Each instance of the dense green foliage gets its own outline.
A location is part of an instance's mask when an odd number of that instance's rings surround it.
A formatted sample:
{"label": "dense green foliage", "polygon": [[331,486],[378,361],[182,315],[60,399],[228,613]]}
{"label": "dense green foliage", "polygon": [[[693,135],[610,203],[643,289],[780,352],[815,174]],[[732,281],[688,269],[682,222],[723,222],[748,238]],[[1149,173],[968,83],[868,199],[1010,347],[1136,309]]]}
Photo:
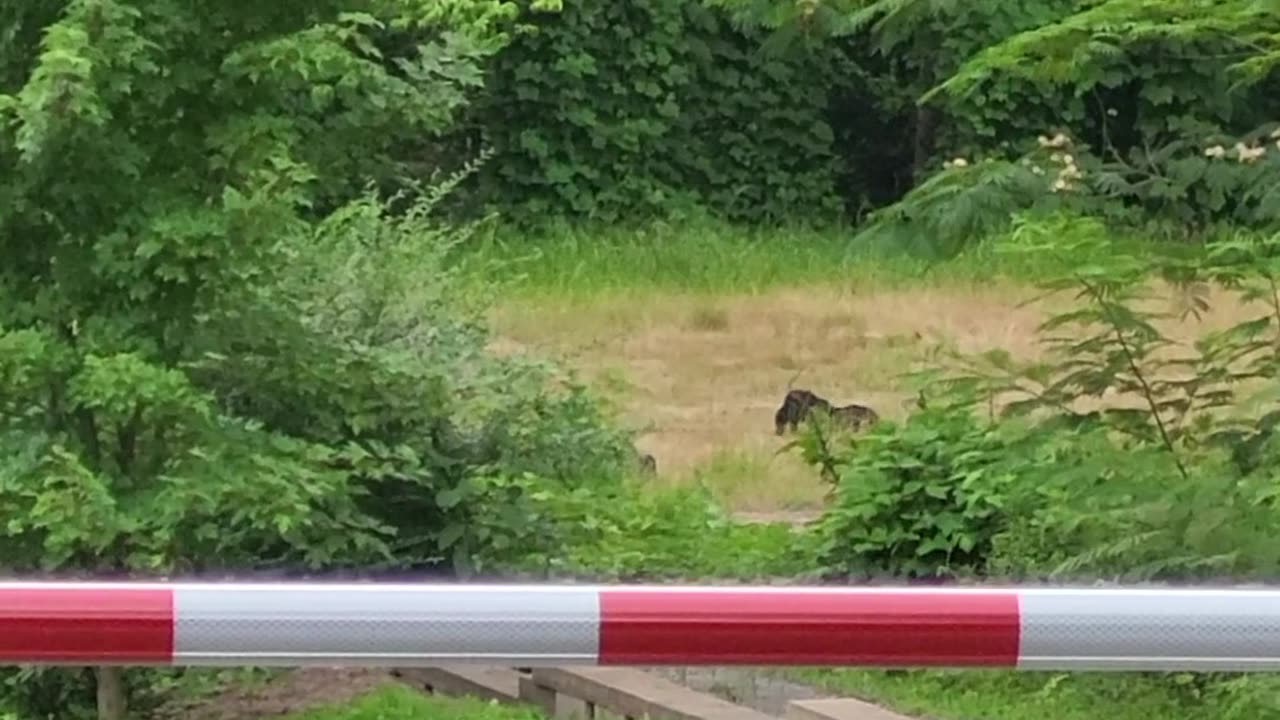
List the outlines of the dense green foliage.
{"label": "dense green foliage", "polygon": [[1002,526],[1001,501],[1012,487],[1036,477],[1044,468],[1029,464],[1017,448],[1017,439],[1005,437],[995,428],[984,427],[970,413],[944,407],[916,413],[900,427],[890,422],[877,425],[859,442],[855,453],[822,459],[833,470],[838,493],[817,530],[822,542],[817,561],[826,569],[842,576],[931,577],[982,572],[991,554],[993,538]]}
{"label": "dense green foliage", "polygon": [[776,219],[805,214],[831,215],[837,204],[835,138],[825,115],[831,87],[847,70],[838,51],[819,46],[787,59],[759,54],[760,36],[735,32],[721,15],[696,3],[642,1],[593,4],[569,3],[558,13],[537,15],[536,31],[521,34],[493,62],[475,121],[494,150],[489,187],[505,208],[541,218],[549,213],[610,220],[639,211],[656,213],[684,203],[703,204],[731,218]]}
{"label": "dense green foliage", "polygon": [[[824,522],[829,570],[861,571],[863,562],[884,573],[1104,576],[1135,580],[1203,578],[1208,576],[1265,577],[1280,567],[1267,530],[1273,511],[1276,412],[1271,408],[1280,378],[1274,238],[1219,243],[1212,251],[1170,259],[1114,253],[1108,262],[1078,266],[1043,285],[1047,293],[1070,293],[1041,327],[1046,359],[1021,363],[999,348],[974,356],[948,352],[924,373],[926,406],[900,425],[887,421],[858,438],[805,445],[814,464],[836,469],[836,500]],[[1074,217],[1027,227],[1010,239],[1011,252],[1087,254],[1089,245],[1107,242],[1103,224]],[[1165,321],[1210,310],[1207,289],[1215,284],[1249,304],[1255,314],[1187,343],[1168,336]],[[1153,295],[1152,268],[1165,277],[1164,296]],[[1171,300],[1174,311],[1154,310]]]}
{"label": "dense green foliage", "polygon": [[[1277,293],[1277,237],[1242,236],[1205,250],[1168,257],[1114,252],[1106,262],[1062,265],[1069,270],[1042,285],[1049,295],[1068,293],[1040,329],[1045,359],[1020,363],[999,347],[977,355],[949,352],[921,374],[926,405],[902,424],[884,423],[862,436],[835,440],[815,426],[800,445],[815,466],[836,471],[835,499],[817,529],[821,542],[815,560],[828,575],[925,575],[1020,581],[1105,579],[1119,582],[1266,580],[1280,570],[1273,532],[1276,515],[1276,395],[1280,388],[1280,297]],[[1163,677],[1189,707],[1211,707],[1223,717],[1254,717],[1274,710],[1278,688],[1269,678],[1219,674],[1174,674]],[[1076,216],[1025,224],[1008,241],[1011,253],[1062,254],[1062,260],[1089,254],[1108,238],[1104,224]],[[1167,321],[1210,312],[1209,289],[1225,290],[1221,302],[1239,301],[1253,313],[1188,342],[1168,336]],[[1107,685],[1104,679],[1073,676],[1052,681],[1095,692]],[[937,682],[961,682],[932,675]]]}
{"label": "dense green foliage", "polygon": [[[1274,0],[1023,0],[988,4],[943,0],[850,0],[563,3],[552,0],[323,0],[210,6],[124,0],[37,0],[0,7],[0,570],[114,574],[413,569],[438,573],[629,579],[938,577],[1166,580],[1273,576],[1280,568],[1274,541],[1280,341],[1280,9]],[[480,208],[566,236],[573,221],[665,216],[610,267],[707,290],[808,277],[867,248],[950,256],[993,234],[1025,265],[1068,269],[1044,284],[1071,301],[1042,327],[1047,360],[1023,365],[1003,351],[939,356],[914,415],[846,441],[806,434],[804,456],[833,480],[831,504],[814,529],[739,526],[699,492],[657,493],[621,482],[631,455],[627,433],[572,375],[531,355],[495,355],[483,313],[498,288],[484,267],[463,278],[454,261],[487,221]],[[27,718],[88,718],[95,683],[147,708],[185,674],[29,668],[4,672],[0,708]],[[843,213],[860,221],[852,240],[767,258],[752,240],[715,240],[723,254],[702,266],[676,250],[655,259],[676,220],[827,222]],[[1253,717],[1276,704],[1274,682],[1232,675],[1148,676],[1143,688],[1172,687],[1187,707],[1219,702],[1223,717]],[[1205,311],[1210,286],[1257,307],[1255,316],[1187,343],[1169,337],[1150,301],[1155,276],[1186,315]],[[563,285],[578,286],[579,258],[614,252],[561,236]],[[1134,252],[1114,241],[1137,236],[1211,241],[1161,255]]]}
{"label": "dense green foliage", "polygon": [[[200,12],[180,5],[79,0],[35,5],[15,28],[20,41],[2,48],[5,85],[0,90],[0,326],[0,566],[7,572],[187,573],[275,568],[295,572],[337,569],[422,568],[464,573],[492,542],[477,519],[514,511],[500,479],[534,474],[565,486],[612,476],[629,454],[627,440],[584,391],[549,365],[490,355],[478,304],[445,265],[444,258],[473,228],[445,226],[432,211],[462,177],[425,180],[409,149],[448,130],[482,75],[481,59],[501,44],[480,4],[434,5],[421,11],[399,2],[233,5]],[[13,676],[11,701],[30,716],[74,717],[86,695],[75,670],[49,669]],[[115,670],[100,670],[98,681],[115,685]]]}
{"label": "dense green foliage", "polygon": [[1055,211],[1064,205],[1125,225],[1158,226],[1164,234],[1186,238],[1225,221],[1266,228],[1280,220],[1275,126],[1280,95],[1273,70],[1280,55],[1280,16],[1271,0],[1169,2],[1048,0],[979,4],[937,0],[815,0],[798,3],[733,0],[675,5],[649,0],[632,0],[589,8],[572,4],[538,13],[532,28],[495,56],[481,109],[472,114],[467,138],[482,138],[496,150],[482,196],[523,217],[557,215],[610,220],[701,205],[723,217],[754,220],[828,217],[837,204],[858,216],[879,207],[859,240],[944,255],[1006,224],[1011,211]]}

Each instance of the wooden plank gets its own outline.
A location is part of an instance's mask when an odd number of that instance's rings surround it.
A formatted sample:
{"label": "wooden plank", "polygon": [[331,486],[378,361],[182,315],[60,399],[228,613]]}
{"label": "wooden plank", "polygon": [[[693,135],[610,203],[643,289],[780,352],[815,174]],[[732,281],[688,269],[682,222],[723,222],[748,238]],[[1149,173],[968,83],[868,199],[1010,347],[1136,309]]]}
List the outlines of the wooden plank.
{"label": "wooden plank", "polygon": [[531,675],[521,675],[518,680],[519,696],[521,700],[537,707],[549,717],[555,715],[557,694],[553,689],[537,684]]}
{"label": "wooden plank", "polygon": [[876,705],[852,698],[824,698],[822,699],[798,700],[790,702],[785,716],[787,720],[911,720],[906,717]]}
{"label": "wooden plank", "polygon": [[564,695],[580,698],[602,709],[631,718],[649,718],[653,720],[777,720],[773,716],[700,692],[642,671],[625,668],[534,668],[531,683]]}
{"label": "wooden plank", "polygon": [[468,665],[459,665],[425,668],[396,668],[391,673],[403,682],[427,691],[452,696],[470,696],[488,700],[495,700],[504,704],[517,704],[521,702],[519,687],[520,673],[510,668]]}

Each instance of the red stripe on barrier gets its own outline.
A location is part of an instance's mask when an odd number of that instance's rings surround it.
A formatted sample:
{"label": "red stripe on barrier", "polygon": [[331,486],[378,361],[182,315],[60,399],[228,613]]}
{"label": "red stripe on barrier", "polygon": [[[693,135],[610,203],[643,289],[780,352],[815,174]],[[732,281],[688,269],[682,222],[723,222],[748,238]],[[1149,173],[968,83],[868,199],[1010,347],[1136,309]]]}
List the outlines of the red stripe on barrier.
{"label": "red stripe on barrier", "polygon": [[172,661],[174,642],[174,613],[173,592],[168,589],[80,588],[0,588],[0,664],[25,663],[116,663],[143,664],[166,663]]}
{"label": "red stripe on barrier", "polygon": [[1016,666],[1020,637],[1019,601],[1015,592],[960,593],[824,590],[805,592],[716,591],[711,592],[631,589],[601,591],[600,665],[745,664],[774,665],[841,664],[880,666]]}

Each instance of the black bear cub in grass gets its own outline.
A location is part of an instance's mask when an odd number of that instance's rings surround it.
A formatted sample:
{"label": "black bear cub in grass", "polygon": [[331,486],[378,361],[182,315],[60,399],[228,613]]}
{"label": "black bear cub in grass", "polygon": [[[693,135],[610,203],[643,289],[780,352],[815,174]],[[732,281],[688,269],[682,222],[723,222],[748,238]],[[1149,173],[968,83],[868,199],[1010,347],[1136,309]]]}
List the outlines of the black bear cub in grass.
{"label": "black bear cub in grass", "polygon": [[656,464],[656,460],[653,455],[645,453],[640,455],[639,460],[641,471],[643,474],[650,475],[656,474],[657,470]]}
{"label": "black bear cub in grass", "polygon": [[641,475],[655,475],[657,471],[656,459],[652,454],[644,453],[638,448],[632,445],[632,461],[634,469],[638,471]]}
{"label": "black bear cub in grass", "polygon": [[834,421],[854,431],[860,430],[864,426],[875,422],[880,418],[873,409],[862,405],[852,404],[835,408],[830,402],[808,390],[794,389],[787,393],[781,406],[775,413],[775,429],[777,435],[782,435],[788,427],[794,432],[800,423],[805,421],[812,410],[816,408],[829,414]]}

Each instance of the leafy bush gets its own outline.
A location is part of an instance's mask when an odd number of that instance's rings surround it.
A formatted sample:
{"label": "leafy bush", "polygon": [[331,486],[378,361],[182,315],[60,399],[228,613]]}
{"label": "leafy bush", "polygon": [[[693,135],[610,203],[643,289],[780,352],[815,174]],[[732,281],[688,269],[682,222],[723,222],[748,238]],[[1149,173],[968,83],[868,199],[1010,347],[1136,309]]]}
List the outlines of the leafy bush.
{"label": "leafy bush", "polygon": [[[1051,313],[1040,327],[1046,358],[1022,363],[1001,352],[959,358],[960,368],[943,381],[974,409],[985,403],[999,403],[1001,418],[1028,421],[1043,440],[1036,445],[1036,461],[1053,472],[1010,497],[1011,526],[997,539],[1002,573],[1096,574],[1131,579],[1202,578],[1216,574],[1255,575],[1274,572],[1280,561],[1263,531],[1272,518],[1273,474],[1263,459],[1273,454],[1276,414],[1269,406],[1277,391],[1275,248],[1280,239],[1243,238],[1188,257],[1152,258],[1116,252],[1105,262],[1079,266],[1043,284],[1049,296],[1071,291],[1072,303]],[[1107,240],[1102,224],[1076,220],[1070,225],[1029,223],[1015,236],[1010,251],[1097,255],[1095,246]],[[1211,312],[1208,289],[1215,283],[1238,296],[1253,313],[1221,330],[1206,333],[1189,344],[1168,336],[1166,322]],[[1156,309],[1152,271],[1165,276],[1173,312]]]}
{"label": "leafy bush", "polygon": [[897,202],[869,214],[867,223],[858,231],[857,242],[878,250],[895,250],[931,259],[952,258],[978,241],[1009,229],[1010,217],[1020,213],[1047,214],[1064,206],[1063,197],[1049,192],[1049,181],[1036,173],[1033,167],[1006,160],[988,159],[973,165],[966,162],[953,164],[914,187]]}
{"label": "leafy bush", "polygon": [[[1276,452],[1277,332],[1276,260],[1280,237],[1241,236],[1202,251],[1168,256],[1134,255],[1111,245],[1111,236],[1102,222],[1068,214],[1022,219],[1002,251],[1061,256],[1063,275],[1044,282],[1042,300],[1063,296],[1040,327],[1044,358],[1023,362],[998,349],[976,355],[953,354],[925,375],[933,384],[929,405],[902,423],[886,422],[834,449],[816,426],[800,441],[808,461],[836,478],[835,498],[822,523],[824,566],[836,572],[924,575],[965,573],[1025,577],[1102,576],[1133,580],[1263,576],[1280,568],[1280,559],[1265,533],[1274,512],[1274,475],[1267,460]],[[1209,289],[1215,284],[1242,301],[1245,317],[1187,343],[1170,336],[1166,323],[1211,312]],[[1094,263],[1071,265],[1071,257],[1094,257]],[[1153,274],[1164,278],[1165,297],[1160,296]]]}
{"label": "leafy bush", "polygon": [[1274,477],[1239,479],[1223,452],[1198,455],[1184,480],[1167,452],[1151,447],[1122,447],[1103,433],[1062,437],[1062,447],[1037,484],[1023,486],[1023,494],[1008,503],[1010,523],[993,541],[992,573],[1003,577],[1060,580],[1095,580],[1100,578],[1123,582],[1174,581],[1210,581],[1269,576],[1280,563],[1280,554],[1268,539],[1276,508],[1269,501]]}
{"label": "leafy bush", "polygon": [[[1205,582],[1270,578],[1280,567],[1280,552],[1275,548],[1277,335],[1280,319],[1276,274],[1279,238],[1242,233],[1208,247],[1169,255],[1134,255],[1115,244],[1103,222],[1073,215],[1021,216],[1003,251],[1059,256],[1063,274],[1044,283],[1049,315],[1040,327],[1043,358],[1024,362],[999,349],[975,355],[955,353],[926,370],[923,408],[903,422],[881,422],[862,435],[837,445],[816,425],[799,442],[807,461],[837,477],[834,501],[819,524],[821,562],[828,573],[895,576],[968,575],[1012,581]],[[1176,705],[1248,717],[1275,706],[1275,685],[1264,678],[1228,673],[1147,673],[1139,684],[1157,688]],[[1243,317],[1188,341],[1171,336],[1169,322],[1209,314],[1213,288]],[[1131,681],[1071,675],[1040,681],[1046,694],[1061,686],[1118,693]],[[926,673],[925,677],[969,688],[981,685],[961,676]]]}
{"label": "leafy bush", "polygon": [[782,524],[744,524],[733,520],[704,489],[694,487],[656,490],[629,483],[616,486],[584,486],[567,491],[549,486],[545,480],[527,479],[524,484],[528,523],[524,541],[491,568],[503,566],[544,579],[585,578],[594,581],[730,580],[753,581],[803,577],[812,566],[811,537]]}
{"label": "leafy bush", "polygon": [[1018,438],[976,419],[966,408],[943,407],[916,412],[901,425],[887,419],[873,426],[865,435],[832,450],[824,465],[836,473],[834,497],[816,530],[820,538],[817,561],[826,574],[844,576],[940,577],[983,572],[990,554],[993,538],[1005,523],[1002,507],[1013,483],[1023,478],[1008,457],[1017,451]]}
{"label": "leafy bush", "polygon": [[[558,390],[552,368],[490,358],[477,309],[460,297],[442,258],[471,228],[443,231],[432,210],[457,179],[423,188],[398,180],[405,168],[390,148],[407,137],[445,132],[476,82],[484,49],[473,32],[444,33],[398,4],[374,4],[382,14],[345,13],[332,2],[305,7],[237,6],[211,14],[117,2],[73,2],[46,29],[39,57],[4,57],[33,68],[19,92],[0,95],[0,158],[9,169],[0,186],[0,474],[0,566],[9,571],[54,570],[113,574],[440,566],[465,568],[490,537],[473,532],[475,512],[501,512],[508,497],[482,489],[485,480],[534,469],[563,484],[609,475],[629,448],[581,389]],[[73,669],[48,669],[9,697],[26,714],[75,713],[86,676]],[[355,176],[408,186],[401,196],[355,195]],[[130,689],[148,676],[108,668],[97,671],[106,688]],[[481,483],[483,502],[469,503],[474,483]],[[112,690],[101,709],[125,704]]]}
{"label": "leafy bush", "polygon": [[1263,233],[1280,225],[1280,145],[1272,148],[1280,132],[1272,122],[1233,137],[1216,130],[1205,139],[1175,139],[1158,146],[1128,148],[1123,155],[1104,145],[1089,147],[1061,132],[1040,136],[1035,145],[1021,153],[993,153],[982,159],[955,158],[895,203],[869,214],[869,223],[859,231],[858,242],[936,258],[952,257],[981,240],[1019,230],[1018,217],[1044,223],[1066,213],[1085,223],[1089,217],[1106,221],[1116,228],[1144,228],[1144,233],[1180,240],[1208,237],[1216,227],[1250,228]]}
{"label": "leafy bush", "polygon": [[[1214,3],[1186,0],[1155,4],[1132,0],[1088,4],[1059,0],[1004,4],[934,2],[930,0],[820,1],[773,5],[745,0],[710,0],[749,26],[772,29],[767,46],[803,38],[802,45],[854,46],[844,80],[832,90],[833,103],[856,88],[866,97],[860,103],[894,119],[843,152],[848,158],[873,156],[867,145],[897,149],[863,165],[895,165],[891,174],[899,190],[860,210],[881,209],[859,240],[946,256],[1004,226],[1012,212],[1066,206],[1130,224],[1155,227],[1168,237],[1201,237],[1219,223],[1234,222],[1254,228],[1274,228],[1280,218],[1280,196],[1274,191],[1277,149],[1272,131],[1277,113],[1274,69],[1280,60],[1280,21],[1269,3],[1241,0]],[[838,138],[864,121],[851,111],[830,120]],[[1044,147],[1061,136],[1072,143]]]}
{"label": "leafy bush", "polygon": [[838,206],[833,132],[826,116],[830,86],[842,75],[838,48],[818,45],[788,56],[759,52],[760,33],[735,30],[723,16],[699,3],[671,3],[658,0],[629,0],[595,5],[568,3],[557,11],[531,16],[537,31],[519,35],[491,64],[485,99],[475,121],[495,150],[488,196],[528,219],[560,214],[608,220],[635,213],[662,212],[692,200],[733,218],[754,220],[831,214]]}

